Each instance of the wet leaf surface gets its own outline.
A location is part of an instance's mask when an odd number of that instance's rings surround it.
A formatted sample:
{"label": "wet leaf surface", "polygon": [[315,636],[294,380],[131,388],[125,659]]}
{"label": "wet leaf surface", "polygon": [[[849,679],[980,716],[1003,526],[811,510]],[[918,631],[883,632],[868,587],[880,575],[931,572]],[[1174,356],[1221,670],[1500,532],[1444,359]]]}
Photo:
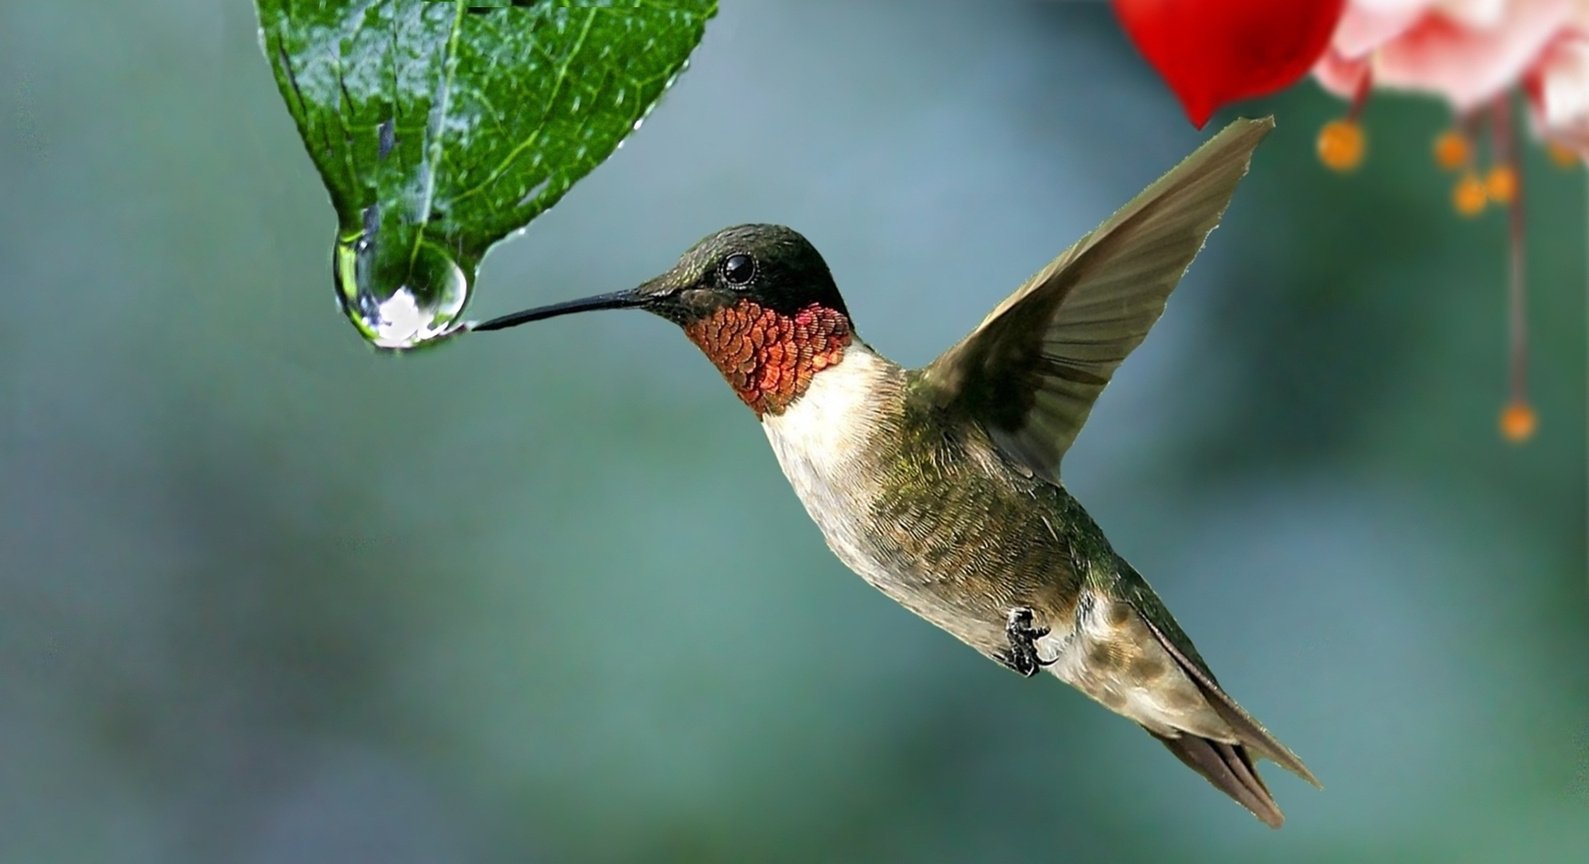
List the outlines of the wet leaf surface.
{"label": "wet leaf surface", "polygon": [[338,300],[364,338],[383,348],[412,348],[455,332],[485,250],[556,203],[576,181],[599,165],[644,118],[685,65],[716,8],[716,0],[657,0],[623,3],[564,0],[512,4],[431,0],[256,0],[263,45],[281,92],[339,214],[334,271]]}

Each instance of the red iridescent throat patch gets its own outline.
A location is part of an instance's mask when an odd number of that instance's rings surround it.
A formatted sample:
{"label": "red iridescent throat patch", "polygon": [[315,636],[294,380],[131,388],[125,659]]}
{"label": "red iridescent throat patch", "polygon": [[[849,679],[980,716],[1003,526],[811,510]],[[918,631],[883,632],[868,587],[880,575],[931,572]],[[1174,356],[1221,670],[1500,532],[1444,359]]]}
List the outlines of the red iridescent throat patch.
{"label": "red iridescent throat patch", "polygon": [[815,373],[839,363],[853,336],[846,315],[817,303],[805,306],[791,315],[778,312],[749,300],[716,310],[685,327],[686,334],[719,369],[738,395],[757,415],[780,414],[808,388]]}

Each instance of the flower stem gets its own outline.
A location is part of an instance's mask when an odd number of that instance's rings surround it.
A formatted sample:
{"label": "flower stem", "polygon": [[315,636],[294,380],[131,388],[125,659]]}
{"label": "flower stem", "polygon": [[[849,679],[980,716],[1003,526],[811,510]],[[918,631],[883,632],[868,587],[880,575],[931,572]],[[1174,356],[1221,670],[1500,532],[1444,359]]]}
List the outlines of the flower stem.
{"label": "flower stem", "polygon": [[1509,341],[1509,399],[1502,415],[1502,433],[1511,441],[1520,443],[1532,437],[1536,419],[1528,400],[1527,363],[1527,338],[1526,243],[1524,209],[1524,194],[1509,95],[1497,99],[1492,107],[1492,156],[1495,165],[1508,168],[1516,179],[1511,201],[1507,202],[1509,245],[1508,327]]}

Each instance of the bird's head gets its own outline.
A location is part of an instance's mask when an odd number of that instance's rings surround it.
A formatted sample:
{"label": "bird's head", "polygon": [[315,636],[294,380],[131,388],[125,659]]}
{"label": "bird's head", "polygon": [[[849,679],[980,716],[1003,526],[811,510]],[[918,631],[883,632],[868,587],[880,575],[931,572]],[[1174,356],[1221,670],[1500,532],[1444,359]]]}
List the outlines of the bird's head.
{"label": "bird's head", "polygon": [[473,326],[474,331],[495,330],[565,314],[602,309],[637,307],[677,323],[723,374],[738,395],[759,417],[783,412],[806,391],[815,375],[839,363],[854,336],[845,304],[821,255],[801,234],[780,225],[753,224],[724,229],[706,237],[682,255],[674,267],[632,289],[527,310]]}

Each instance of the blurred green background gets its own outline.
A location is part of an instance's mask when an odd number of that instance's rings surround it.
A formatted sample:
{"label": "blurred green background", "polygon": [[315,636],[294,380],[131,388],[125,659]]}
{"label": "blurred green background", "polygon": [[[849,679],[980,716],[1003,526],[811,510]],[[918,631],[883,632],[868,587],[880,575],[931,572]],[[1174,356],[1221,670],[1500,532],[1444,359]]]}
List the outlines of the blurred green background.
{"label": "blurred green background", "polygon": [[[335,308],[328,268],[334,216],[258,51],[252,7],[240,0],[73,5],[38,1],[0,4],[0,698],[0,862],[1210,861],[1582,862],[1589,846],[1589,627],[1585,574],[1585,174],[1556,170],[1534,149],[1526,166],[1537,440],[1511,448],[1494,431],[1504,392],[1504,219],[1459,220],[1428,146],[1448,118],[1435,102],[1382,97],[1367,107],[1371,161],[1347,178],[1315,163],[1314,133],[1344,109],[1309,83],[1246,112],[1275,111],[1280,126],[1154,335],[1121,370],[1067,461],[1067,482],[1176,612],[1229,689],[1310,763],[1327,790],[1267,771],[1290,822],[1274,834],[1214,791],[1138,730],[1049,679],[1020,680],[899,609],[836,563],[781,476],[753,418],[670,325],[637,313],[583,316],[404,357],[372,354]],[[636,284],[718,226],[762,219],[796,225],[825,252],[867,341],[906,364],[929,361],[1022,280],[1202,140],[1098,4],[727,0],[688,72],[638,135],[555,209],[486,260],[475,316]]]}

